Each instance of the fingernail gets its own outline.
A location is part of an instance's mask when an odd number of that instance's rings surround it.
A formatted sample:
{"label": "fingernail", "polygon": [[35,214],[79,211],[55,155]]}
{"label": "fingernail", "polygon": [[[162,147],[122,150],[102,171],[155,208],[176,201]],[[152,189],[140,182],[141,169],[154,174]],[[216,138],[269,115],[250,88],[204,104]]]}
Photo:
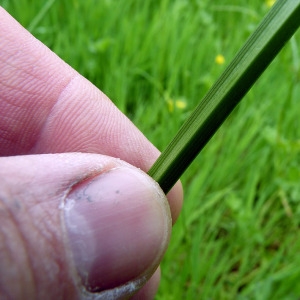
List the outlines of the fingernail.
{"label": "fingernail", "polygon": [[141,171],[129,168],[121,167],[106,172],[75,186],[66,198],[64,208],[64,214],[67,236],[75,267],[83,286],[90,292],[98,292],[117,287],[141,276],[150,275],[156,268],[168,244],[171,225],[170,211],[166,199],[154,182]]}

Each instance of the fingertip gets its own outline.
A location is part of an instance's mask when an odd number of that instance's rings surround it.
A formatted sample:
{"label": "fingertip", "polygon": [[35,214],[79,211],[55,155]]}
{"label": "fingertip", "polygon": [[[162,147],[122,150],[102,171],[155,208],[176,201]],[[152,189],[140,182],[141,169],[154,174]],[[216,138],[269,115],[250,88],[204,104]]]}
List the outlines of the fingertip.
{"label": "fingertip", "polygon": [[165,196],[151,178],[139,170],[131,167],[118,167],[103,173],[76,186],[68,196],[65,203],[64,216],[67,227],[68,239],[76,267],[82,283],[89,292],[97,293],[113,289],[137,278],[148,278],[157,267],[168,245],[171,227],[171,218],[169,208]]}

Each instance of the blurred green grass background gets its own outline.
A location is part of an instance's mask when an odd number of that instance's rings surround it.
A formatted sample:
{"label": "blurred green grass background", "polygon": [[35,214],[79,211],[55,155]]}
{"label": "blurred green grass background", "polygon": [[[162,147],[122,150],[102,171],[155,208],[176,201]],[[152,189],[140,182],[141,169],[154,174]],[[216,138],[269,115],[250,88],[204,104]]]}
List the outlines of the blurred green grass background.
{"label": "blurred green grass background", "polygon": [[[287,45],[182,177],[185,193],[185,201],[182,213],[174,228],[170,245],[162,264],[162,280],[156,299],[300,299],[300,129],[299,120],[300,108],[299,31]],[[229,1],[189,0],[59,0],[38,1],[28,0],[0,0],[0,4],[6,9],[25,27],[63,59],[108,95],[114,102],[159,149],[163,150],[183,122],[267,12],[272,1],[256,0],[233,0]]]}

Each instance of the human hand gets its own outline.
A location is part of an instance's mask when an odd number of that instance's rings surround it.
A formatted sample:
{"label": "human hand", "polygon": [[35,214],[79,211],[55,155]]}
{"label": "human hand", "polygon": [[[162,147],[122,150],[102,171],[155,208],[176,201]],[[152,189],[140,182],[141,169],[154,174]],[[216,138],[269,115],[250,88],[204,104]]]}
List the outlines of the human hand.
{"label": "human hand", "polygon": [[119,299],[131,297],[151,299],[157,290],[160,274],[158,266],[167,247],[171,229],[171,215],[174,222],[178,216],[182,202],[182,190],[179,182],[168,195],[168,202],[157,184],[143,172],[148,170],[160,153],[112,103],[106,96],[33,37],[0,7],[0,193],[0,299]]}

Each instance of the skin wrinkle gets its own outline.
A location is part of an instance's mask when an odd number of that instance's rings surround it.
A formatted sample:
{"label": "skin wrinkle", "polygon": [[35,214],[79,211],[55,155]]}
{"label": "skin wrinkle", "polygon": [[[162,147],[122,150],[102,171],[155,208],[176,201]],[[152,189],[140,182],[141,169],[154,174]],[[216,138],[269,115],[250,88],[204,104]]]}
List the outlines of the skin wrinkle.
{"label": "skin wrinkle", "polygon": [[[37,66],[42,65],[47,65],[47,60],[46,51],[44,47],[40,47],[39,42],[32,37],[27,43],[23,43],[23,46],[19,46],[18,48],[13,47],[9,47],[10,51],[6,51],[5,47],[7,47],[7,45],[1,47],[1,53],[6,54],[2,60],[5,66],[12,71],[7,73],[13,74],[11,82],[12,81],[14,86],[13,91],[17,88],[24,94],[31,95],[31,96],[37,94],[37,90],[32,91],[31,80],[39,82],[43,87],[44,83],[44,76],[39,76],[40,72]],[[10,40],[6,34],[6,38],[11,42],[9,43],[14,44],[15,42],[14,40]],[[9,78],[6,74],[2,72],[2,76],[7,79]],[[31,53],[33,55],[26,55],[26,60],[24,60],[24,54]],[[3,80],[1,80],[1,83],[6,82]],[[47,92],[47,85],[45,85],[46,90]],[[34,52],[30,51],[34,48]],[[18,84],[16,84],[16,80],[18,80]],[[28,84],[29,90],[27,87]],[[35,86],[39,86],[38,84]]]}
{"label": "skin wrinkle", "polygon": [[[33,222],[34,229],[37,233],[37,235],[41,237],[47,245],[47,249],[48,251],[44,253],[52,263],[51,265],[43,264],[43,269],[45,273],[49,274],[49,279],[57,282],[62,283],[65,278],[64,273],[65,265],[60,256],[54,254],[54,248],[57,253],[64,251],[64,249],[57,248],[57,240],[59,240],[59,237],[57,237],[55,232],[51,229],[57,227],[51,224],[52,222],[54,225],[55,221],[52,220],[50,215],[43,212],[46,216],[50,216],[50,219],[44,217],[43,219],[38,222]],[[41,267],[39,262],[34,261],[33,259],[32,264],[34,269],[38,269]],[[38,274],[38,271],[33,273]],[[53,251],[49,251],[50,248]],[[42,224],[42,226],[38,226]],[[37,283],[37,278],[36,281]]]}
{"label": "skin wrinkle", "polygon": [[52,116],[52,114],[59,102],[61,96],[68,87],[68,86],[72,84],[73,80],[80,74],[75,73],[68,81],[61,91],[55,101],[53,101],[52,105],[49,111],[45,120],[44,121],[42,126],[40,126],[39,131],[36,137],[35,143],[33,144],[29,150],[29,153],[35,153],[35,149],[39,143],[41,139],[41,137],[46,133],[44,132],[49,130],[48,125],[48,123]]}
{"label": "skin wrinkle", "polygon": [[[22,29],[22,35],[18,34],[21,27],[17,22],[7,22],[9,26],[1,26],[2,21],[0,25],[1,33],[1,41],[0,62],[1,68],[7,71],[0,73],[0,95],[1,99],[0,108],[0,116],[5,111],[12,114],[16,120],[22,120],[22,116],[29,116],[24,118],[22,122],[17,122],[11,133],[11,143],[7,143],[6,150],[2,150],[2,155],[15,154],[23,154],[28,153],[28,149],[32,148],[39,138],[39,130],[42,128],[49,111],[55,103],[57,98],[72,79],[75,73],[69,66],[65,69],[66,71],[61,75],[57,77],[57,69],[61,69],[63,64],[67,65],[57,58],[55,54],[50,51],[30,34]],[[13,136],[22,136],[24,143],[20,143],[20,139]],[[8,16],[5,12],[2,17],[5,21]],[[14,107],[20,107],[19,111],[15,111]],[[16,48],[16,38],[19,42]],[[41,101],[43,98],[48,101]],[[36,114],[32,113],[36,110]],[[10,109],[7,103],[9,103]]]}
{"label": "skin wrinkle", "polygon": [[[33,216],[33,220],[31,229],[36,235],[35,239],[38,239],[43,242],[41,246],[44,250],[43,255],[47,257],[47,261],[51,261],[51,265],[45,263],[41,264],[42,260],[36,261],[34,258],[31,262],[32,267],[37,277],[35,278],[36,286],[40,286],[37,290],[37,299],[43,298],[43,295],[39,295],[39,292],[41,292],[41,285],[40,278],[38,275],[41,270],[48,275],[49,281],[55,282],[57,286],[57,291],[59,288],[59,286],[63,285],[64,280],[66,279],[66,275],[65,271],[66,267],[66,263],[63,256],[57,254],[64,253],[65,250],[59,241],[61,240],[61,236],[60,236],[52,229],[58,227],[55,223],[59,224],[61,220],[54,220],[52,216],[46,213],[47,209],[47,203],[41,203],[41,205],[37,205],[29,210],[31,210],[29,215]],[[34,254],[35,248],[30,247],[29,251]],[[39,214],[43,215],[43,219],[38,219]],[[35,213],[31,211],[33,210],[40,211],[40,213]],[[48,283],[44,284],[46,288],[49,284]],[[55,293],[51,296],[55,297]],[[33,254],[32,257],[36,257]],[[39,272],[35,271],[39,269]],[[36,250],[39,252],[41,250]]]}
{"label": "skin wrinkle", "polygon": [[[85,94],[86,98],[84,102],[81,98],[77,99],[76,95],[72,94],[72,91],[76,85],[77,80],[81,81],[81,76],[77,75],[64,91],[61,95],[61,99],[58,100],[58,102],[64,102],[60,105],[57,105],[58,109],[54,113],[52,125],[54,129],[58,127],[61,132],[58,136],[65,137],[64,130],[66,130],[66,126],[59,126],[59,123],[63,125],[68,123],[73,125],[71,129],[74,138],[70,138],[71,135],[67,137],[71,140],[68,144],[77,149],[83,149],[92,143],[89,138],[89,134],[85,134],[86,128],[97,128],[97,124],[100,123],[101,116],[101,109],[97,109],[99,112],[95,119],[89,117],[89,115],[85,113],[86,109],[90,103],[94,102],[98,102],[97,104],[101,108],[102,104],[100,101],[95,101],[99,99],[97,99],[97,95],[93,95],[93,93]],[[79,140],[75,138],[77,136],[83,137],[83,139],[81,138],[79,144],[78,142]],[[71,103],[67,103],[70,98],[72,101]],[[92,139],[97,139],[96,134]],[[82,151],[85,152],[91,152],[87,150]],[[71,94],[73,97],[67,96]],[[100,135],[101,130],[99,130]],[[74,100],[78,100],[75,102]]]}
{"label": "skin wrinkle", "polygon": [[[113,117],[113,113],[116,113],[117,109],[113,105],[109,99],[93,87],[93,93],[86,94],[87,87],[85,79],[80,76],[76,76],[71,84],[64,90],[52,111],[47,123],[47,131],[41,138],[40,144],[44,146],[37,145],[31,152],[43,152],[45,147],[56,152],[70,151],[91,152],[105,154],[111,154],[111,152],[116,152],[117,146],[119,146],[118,138],[122,133],[117,135],[114,133],[118,130],[124,132],[125,129],[122,129],[123,119],[121,122]],[[74,95],[73,89],[75,84],[82,86],[82,90],[81,94]],[[51,141],[54,137],[58,138],[54,146]],[[85,132],[87,128],[91,128],[89,132]],[[90,107],[92,112],[86,109]],[[114,148],[111,144],[117,145]],[[60,141],[60,137],[65,139]],[[68,135],[64,134],[68,131]]]}
{"label": "skin wrinkle", "polygon": [[[39,288],[33,289],[35,292],[36,299],[44,299],[44,295],[38,295],[44,290],[40,287],[44,285],[47,290],[51,282],[45,282],[41,284],[42,277],[37,274],[48,274],[48,278],[51,279],[50,273],[54,277],[52,282],[56,282],[57,289],[53,290],[53,299],[58,299],[55,291],[59,291],[61,286],[65,285],[68,270],[66,266],[65,256],[60,254],[65,252],[64,244],[60,241],[63,235],[53,230],[55,228],[60,228],[60,214],[56,215],[56,221],[50,213],[58,206],[56,198],[58,199],[62,198],[53,193],[54,197],[53,199],[50,193],[46,198],[50,201],[38,203],[45,191],[41,185],[41,189],[34,189],[37,191],[32,195],[29,182],[35,182],[34,178],[29,178],[24,174],[27,180],[16,180],[22,184],[17,184],[17,188],[10,192],[6,192],[6,198],[11,199],[6,201],[10,210],[11,215],[8,220],[15,220],[15,228],[19,228],[13,236],[17,237],[19,236],[23,238],[22,245],[18,244],[18,252],[21,248],[25,254],[30,255],[31,261],[27,264],[16,264],[22,266],[20,274],[21,278],[28,278],[27,269],[30,268],[32,274],[37,275],[31,285]],[[12,204],[15,197],[19,197],[19,202],[23,204],[21,211],[17,211],[15,205]],[[59,192],[63,193],[70,182],[62,183],[63,186]],[[29,198],[35,200],[30,202],[21,200]],[[46,259],[38,259],[42,253]],[[39,247],[36,247],[36,240],[40,241]],[[45,176],[45,185],[47,185],[48,176]],[[33,233],[28,240],[28,232]],[[27,296],[22,291],[19,295]],[[31,293],[28,299],[34,298]],[[26,186],[29,189],[23,193]],[[28,243],[23,242],[27,237]],[[25,210],[29,205],[29,210]],[[48,188],[45,192],[48,193]],[[61,290],[65,290],[63,287]]]}
{"label": "skin wrinkle", "polygon": [[[35,76],[33,72],[28,72],[27,70],[28,66],[19,66],[15,67],[14,64],[11,64],[4,60],[3,61],[5,68],[2,72],[2,76],[3,78],[1,81],[1,85],[7,88],[10,88],[10,91],[14,92],[18,91],[17,89],[23,94],[30,96],[32,96],[36,95],[36,91],[31,91],[31,85],[28,84],[29,88],[28,90],[27,86],[27,82],[28,83],[33,79],[38,79],[42,84],[43,82],[44,81]],[[17,103],[14,103],[10,102],[10,104],[18,107],[22,106],[19,103],[18,98],[15,99],[18,101]],[[18,79],[18,84],[16,87],[16,79]],[[9,56],[9,52],[7,55]],[[29,67],[33,68],[33,66]]]}
{"label": "skin wrinkle", "polygon": [[[30,212],[34,206],[30,207],[30,209],[27,209],[27,205],[22,205],[21,212],[19,208],[16,213],[16,209],[15,205],[11,206],[7,206],[10,216],[9,220],[12,220],[15,228],[17,228],[20,230],[16,230],[16,234],[20,237],[21,241],[21,245],[17,245],[23,250],[23,252],[26,256],[27,263],[26,266],[22,265],[22,271],[26,270],[26,276],[24,273],[22,277],[28,278],[28,273],[30,270],[31,277],[32,279],[30,283],[33,291],[37,291],[38,291],[38,286],[39,278],[38,273],[34,271],[36,269],[35,265],[35,255],[28,255],[35,252],[35,248],[30,245],[30,241],[28,241],[28,236],[27,232],[23,230],[22,221],[26,223],[26,228],[30,227],[31,232],[35,232],[35,239],[37,239],[37,236],[42,236],[41,240],[46,237],[40,229],[40,224],[36,224],[36,218],[34,218],[32,212]],[[27,203],[21,200],[24,196],[24,192],[25,186],[20,188],[15,197],[18,196],[20,197],[19,203]],[[17,214],[21,214],[26,217],[26,220],[21,219]],[[34,200],[32,193],[30,193],[30,198]],[[12,199],[7,202],[12,203]],[[43,215],[43,224],[45,220]],[[27,216],[31,216],[31,218],[27,218]],[[27,190],[27,195],[30,190]],[[49,241],[47,238],[48,244],[50,244]],[[17,192],[15,190],[12,194]],[[35,292],[35,296],[37,293]],[[27,181],[30,182],[30,180]],[[52,248],[55,249],[55,247]],[[40,262],[37,263],[40,264]],[[31,295],[32,298],[32,292]]]}
{"label": "skin wrinkle", "polygon": [[[18,261],[20,258],[20,249],[22,249],[22,267],[24,271],[26,268],[26,276],[21,274],[21,277],[25,278],[29,280],[30,284],[22,285],[22,287],[31,287],[32,285],[36,286],[36,278],[35,278],[32,266],[32,262],[29,255],[29,249],[26,242],[26,238],[22,232],[23,231],[17,230],[19,224],[15,215],[10,207],[10,203],[9,196],[2,195],[0,199],[1,203],[3,203],[3,209],[7,214],[6,218],[9,222],[12,228],[11,230],[14,231],[14,235],[11,231],[10,234],[12,236],[16,239],[18,239]],[[10,237],[3,231],[3,226],[0,226],[0,230],[4,236],[7,236],[6,241],[10,241]],[[11,286],[5,286],[6,293],[10,295],[11,299],[11,294],[9,288]],[[6,246],[13,248],[10,242]],[[25,297],[26,293],[23,289],[22,293]],[[8,200],[2,200],[6,198]],[[14,253],[13,249],[11,253]],[[25,255],[25,261],[23,260]],[[27,292],[32,295],[29,291]],[[7,228],[7,224],[5,227]]]}

